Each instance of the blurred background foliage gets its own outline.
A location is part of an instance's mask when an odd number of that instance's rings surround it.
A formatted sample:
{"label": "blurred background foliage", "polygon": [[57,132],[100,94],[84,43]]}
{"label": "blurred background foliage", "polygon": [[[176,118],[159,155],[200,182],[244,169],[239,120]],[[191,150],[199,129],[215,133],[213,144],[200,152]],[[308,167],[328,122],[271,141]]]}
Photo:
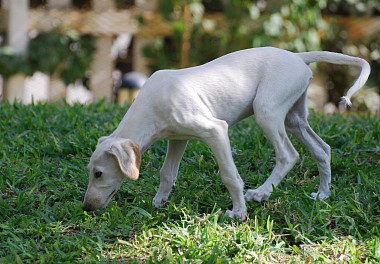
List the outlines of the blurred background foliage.
{"label": "blurred background foliage", "polygon": [[42,33],[31,38],[28,44],[28,52],[27,56],[15,55],[7,51],[7,48],[0,49],[0,71],[5,79],[19,72],[23,73],[30,76],[37,72],[42,72],[46,74],[60,78],[66,85],[73,83],[79,79],[85,79],[90,68],[95,48],[95,38],[90,36],[80,36],[75,30],[70,30],[65,32],[54,31],[49,33]]}
{"label": "blurred background foliage", "polygon": [[[212,1],[185,1],[181,0],[177,1],[161,0],[159,10],[167,20],[174,20],[178,21],[173,30],[174,36],[168,39],[157,37],[152,45],[146,49],[146,56],[157,58],[152,66],[153,71],[160,68],[176,67],[180,59],[179,53],[182,42],[181,36],[185,28],[185,22],[176,18],[183,17],[183,6],[188,4],[193,14],[192,24],[190,58],[193,65],[203,63],[227,53],[241,49],[252,47],[268,46],[269,45],[295,51],[301,51],[321,49],[320,35],[328,29],[327,23],[322,19],[321,8],[323,1],[296,1],[292,0],[278,1],[259,1],[237,0],[227,1],[220,0]],[[213,13],[218,13],[222,15],[218,22],[214,20]]]}
{"label": "blurred background foliage", "polygon": [[[370,62],[372,71],[367,86],[379,94],[380,80],[380,0],[374,0],[258,0],[156,0],[157,4],[156,12],[163,17],[165,23],[171,27],[171,34],[150,36],[143,53],[149,63],[148,68],[153,72],[160,69],[188,67],[204,63],[230,52],[251,47],[273,46],[296,52],[319,50],[326,50],[361,57]],[[29,44],[29,52],[26,58],[13,56],[0,47],[0,70],[5,79],[19,71],[30,75],[38,71],[59,77],[67,84],[72,83],[77,79],[85,79],[89,71],[95,48],[95,37],[81,36],[73,30],[64,31],[57,29],[57,31],[32,37]],[[321,63],[313,67],[327,84],[328,100],[336,103],[357,76],[357,69]],[[352,23],[364,19],[375,19],[379,29],[365,36],[358,35],[354,37],[341,22],[342,18]],[[115,0],[116,7],[123,9],[136,8],[136,3],[154,1],[152,0]],[[91,10],[92,0],[72,0],[72,8]],[[44,8],[49,1],[43,0],[30,0],[30,8]],[[365,31],[368,24],[360,22],[356,26],[357,31]],[[143,27],[149,27],[149,22],[145,21],[143,16],[136,17]],[[128,71],[133,68],[128,66]],[[119,65],[117,60],[115,66]]]}
{"label": "blurred background foliage", "polygon": [[[33,72],[39,71],[47,74],[51,76],[56,76],[63,80],[66,85],[73,83],[78,79],[85,79],[90,67],[95,49],[95,38],[90,36],[81,36],[75,31],[69,30],[65,32],[53,32],[42,34],[40,34],[29,42],[29,50],[28,59],[33,67]],[[42,61],[41,58],[45,58]]]}
{"label": "blurred background foliage", "polygon": [[[336,0],[332,1],[322,0],[286,0],[282,1],[274,0],[260,0],[256,1],[242,0],[179,0],[175,1],[167,0],[160,0],[159,10],[167,21],[173,20],[177,21],[173,29],[175,35],[171,38],[157,37],[150,47],[146,49],[146,55],[157,58],[157,63],[152,65],[153,69],[175,67],[179,62],[180,56],[174,53],[179,52],[182,40],[181,35],[185,28],[184,21],[179,20],[183,15],[183,7],[189,4],[193,15],[193,28],[191,34],[191,60],[193,64],[199,64],[227,53],[244,48],[270,45],[298,52],[323,49],[343,50],[345,46],[349,46],[352,42],[347,37],[347,33],[333,20],[333,15],[346,16],[380,16],[380,3],[376,0],[363,1],[351,0]],[[368,51],[360,55],[368,57],[370,51],[380,49],[379,34],[370,38],[358,40],[356,44],[367,46]],[[223,20],[218,24],[208,18],[207,14],[222,13]]]}

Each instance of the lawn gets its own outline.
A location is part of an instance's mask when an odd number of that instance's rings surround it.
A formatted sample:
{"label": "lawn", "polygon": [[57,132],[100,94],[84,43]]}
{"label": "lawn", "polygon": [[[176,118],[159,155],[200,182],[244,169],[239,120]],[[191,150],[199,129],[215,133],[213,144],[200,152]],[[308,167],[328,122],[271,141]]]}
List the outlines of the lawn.
{"label": "lawn", "polygon": [[[332,196],[326,201],[315,201],[310,198],[310,192],[316,191],[318,180],[317,168],[306,149],[291,138],[300,154],[300,160],[286,178],[274,192],[269,201],[260,204],[248,203],[249,220],[241,223],[224,216],[223,212],[232,206],[228,192],[222,183],[213,155],[204,143],[196,141],[190,143],[181,164],[177,184],[166,206],[157,210],[151,204],[159,183],[158,173],[162,164],[166,148],[166,141],[157,142],[143,156],[139,181],[127,180],[107,208],[95,213],[87,213],[82,210],[81,203],[87,186],[88,176],[86,166],[100,136],[107,135],[116,128],[127,108],[101,102],[87,106],[77,105],[42,104],[26,106],[18,104],[1,103],[0,109],[0,263],[73,263],[77,262],[102,263],[114,262],[135,263],[359,263],[380,263],[380,257],[380,122],[379,117],[352,114],[348,116],[312,114],[309,119],[312,127],[332,148]],[[274,151],[252,117],[231,128],[230,135],[234,159],[247,188],[257,188],[266,179],[274,165]]]}

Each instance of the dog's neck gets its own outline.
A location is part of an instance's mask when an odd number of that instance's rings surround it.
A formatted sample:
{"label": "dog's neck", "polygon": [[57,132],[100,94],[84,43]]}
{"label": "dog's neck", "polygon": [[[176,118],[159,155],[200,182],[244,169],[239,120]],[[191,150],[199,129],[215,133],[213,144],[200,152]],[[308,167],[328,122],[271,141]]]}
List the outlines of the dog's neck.
{"label": "dog's neck", "polygon": [[126,138],[131,140],[139,146],[141,154],[151,145],[157,140],[161,139],[160,135],[161,135],[160,131],[154,121],[154,116],[151,111],[146,111],[146,109],[137,106],[137,104],[133,104],[127,112],[121,121],[118,127],[110,136]]}

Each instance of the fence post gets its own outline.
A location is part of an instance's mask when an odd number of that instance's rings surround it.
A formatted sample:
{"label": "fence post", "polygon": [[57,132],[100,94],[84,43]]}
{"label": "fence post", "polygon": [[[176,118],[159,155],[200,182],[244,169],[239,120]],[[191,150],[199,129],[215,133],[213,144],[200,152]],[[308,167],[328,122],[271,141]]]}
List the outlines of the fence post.
{"label": "fence post", "polygon": [[[8,12],[8,44],[13,54],[24,56],[27,54],[28,37],[27,32],[28,12],[29,4],[29,0],[12,0],[7,2]],[[10,78],[5,85],[4,93],[5,97],[11,102],[15,100],[22,102],[25,100],[24,95],[24,85],[26,77],[25,74],[19,73]]]}
{"label": "fence post", "polygon": [[[155,37],[150,36],[146,36],[138,33],[133,36],[133,71],[139,72],[149,77],[151,73],[148,67],[149,61],[144,57],[143,50],[145,46],[152,43]],[[138,9],[143,12],[156,12],[158,4],[157,0],[135,0],[135,4]]]}
{"label": "fence post", "polygon": [[[97,36],[96,43],[96,47],[97,49],[94,55],[94,59],[91,66],[90,88],[94,95],[94,102],[104,97],[107,101],[111,102],[113,98],[113,81],[112,77],[113,65],[113,60],[111,54],[111,49],[113,42],[113,37],[111,36],[101,35],[103,36]],[[92,0],[92,7],[95,12],[106,12],[110,10],[115,9],[115,4],[113,0]]]}
{"label": "fence post", "polygon": [[[66,94],[67,88],[65,84],[57,75],[53,73],[50,77],[49,85],[48,98],[49,102],[55,101],[59,101],[63,99],[67,99]],[[60,9],[69,9],[71,6],[71,0],[48,0],[47,5],[48,3],[48,8],[53,9],[55,8]]]}
{"label": "fence post", "polygon": [[193,27],[192,22],[192,13],[189,5],[188,4],[184,6],[183,12],[184,30],[182,34],[181,54],[180,67],[181,68],[185,68],[190,66],[189,58],[191,45],[191,32]]}

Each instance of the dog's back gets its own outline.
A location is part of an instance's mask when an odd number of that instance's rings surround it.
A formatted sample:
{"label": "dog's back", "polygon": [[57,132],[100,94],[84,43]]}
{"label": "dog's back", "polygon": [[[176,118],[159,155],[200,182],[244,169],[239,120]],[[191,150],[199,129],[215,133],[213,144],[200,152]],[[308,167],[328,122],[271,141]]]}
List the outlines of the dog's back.
{"label": "dog's back", "polygon": [[[230,126],[243,119],[253,114],[252,104],[260,86],[266,89],[273,89],[273,94],[285,83],[302,81],[304,83],[303,79],[308,80],[312,74],[308,67],[296,54],[276,48],[267,47],[265,48],[257,48],[242,50],[221,57],[203,65],[179,70],[162,70],[154,73],[141,91],[148,94],[161,105],[160,109],[162,108],[162,104],[166,105],[166,111],[171,112],[171,110],[175,112],[179,105],[181,109],[189,109],[186,111],[194,111],[194,106],[198,107],[202,104],[216,118],[226,121]],[[267,82],[271,82],[274,85],[262,85]],[[293,80],[288,80],[291,75],[295,76]]]}

